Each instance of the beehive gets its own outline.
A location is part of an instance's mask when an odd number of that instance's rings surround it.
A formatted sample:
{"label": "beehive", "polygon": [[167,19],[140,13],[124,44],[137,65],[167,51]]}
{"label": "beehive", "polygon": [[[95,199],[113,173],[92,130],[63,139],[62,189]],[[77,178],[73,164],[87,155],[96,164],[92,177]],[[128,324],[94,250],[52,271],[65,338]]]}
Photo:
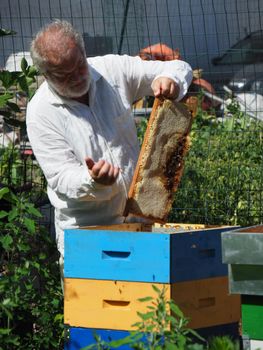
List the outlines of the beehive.
{"label": "beehive", "polygon": [[[156,298],[156,294],[152,287],[153,283],[160,289],[165,286],[167,299],[173,299],[187,317],[191,318],[189,327],[212,334],[226,326],[237,331],[240,314],[240,296],[229,296],[228,289],[227,266],[222,264],[221,247],[221,232],[230,228],[220,228],[192,230],[181,232],[150,232],[126,231],[124,226],[122,231],[111,231],[108,226],[106,230],[99,229],[65,230],[65,322],[70,328],[71,339],[67,344],[67,349],[75,349],[73,339],[78,334],[89,334],[90,338],[93,331],[100,332],[106,340],[108,336],[113,339],[133,329],[132,324],[138,321],[137,311],[146,312],[146,304],[138,302],[138,298],[149,296]],[[88,341],[85,346],[89,345]]]}

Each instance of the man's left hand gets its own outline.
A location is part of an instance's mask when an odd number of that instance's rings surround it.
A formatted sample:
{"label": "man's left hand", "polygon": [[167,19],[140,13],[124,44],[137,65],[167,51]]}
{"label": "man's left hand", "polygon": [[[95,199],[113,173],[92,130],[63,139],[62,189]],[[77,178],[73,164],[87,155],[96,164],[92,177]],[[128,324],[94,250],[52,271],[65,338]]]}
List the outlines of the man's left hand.
{"label": "man's left hand", "polygon": [[175,99],[178,97],[179,93],[179,87],[177,83],[173,80],[167,77],[159,77],[153,81],[152,86],[151,86],[155,97],[162,99],[166,98],[169,99]]}

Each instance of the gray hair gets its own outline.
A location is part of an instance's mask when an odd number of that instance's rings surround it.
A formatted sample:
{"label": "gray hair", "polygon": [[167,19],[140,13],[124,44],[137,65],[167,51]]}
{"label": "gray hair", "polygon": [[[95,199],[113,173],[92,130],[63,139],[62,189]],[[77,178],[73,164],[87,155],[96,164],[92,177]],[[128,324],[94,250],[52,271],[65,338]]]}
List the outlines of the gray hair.
{"label": "gray hair", "polygon": [[73,40],[83,53],[85,56],[85,47],[83,38],[81,34],[73,28],[73,27],[69,22],[62,20],[55,20],[55,21],[47,25],[42,29],[38,32],[31,44],[31,48],[30,49],[33,62],[36,67],[40,72],[45,74],[48,69],[49,60],[48,53],[50,51],[56,51],[62,54],[68,51],[68,40],[64,40],[66,39]]}

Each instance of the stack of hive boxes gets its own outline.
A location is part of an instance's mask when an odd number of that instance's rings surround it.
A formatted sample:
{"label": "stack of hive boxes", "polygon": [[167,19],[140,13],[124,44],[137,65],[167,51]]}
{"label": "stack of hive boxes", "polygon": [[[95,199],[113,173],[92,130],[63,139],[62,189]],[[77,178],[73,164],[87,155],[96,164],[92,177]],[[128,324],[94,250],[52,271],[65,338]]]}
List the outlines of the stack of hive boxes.
{"label": "stack of hive boxes", "polygon": [[[190,318],[189,327],[198,330],[201,335],[207,335],[226,334],[237,335],[240,316],[240,296],[229,296],[228,287],[227,265],[222,264],[221,243],[221,232],[231,228],[224,228],[192,230],[181,232],[166,232],[160,228],[158,232],[138,232],[131,226],[123,225],[117,232],[113,227],[106,229],[78,229],[65,231],[65,274],[64,285],[65,289],[64,316],[65,323],[69,328],[69,338],[65,345],[67,350],[75,350],[94,343],[94,332],[106,341],[119,339],[125,337],[133,329],[132,324],[139,321],[138,310],[142,313],[147,311],[147,304],[139,302],[139,298],[151,296],[156,299],[157,295],[151,285],[155,284],[160,290],[165,284],[167,299],[173,299],[183,312],[185,316]],[[119,349],[129,349],[125,346]]]}
{"label": "stack of hive boxes", "polygon": [[229,287],[230,293],[241,295],[241,314],[243,345],[243,350],[254,350],[258,349],[263,350],[263,226],[255,226],[222,233],[222,241],[223,261],[228,264],[229,274]]}

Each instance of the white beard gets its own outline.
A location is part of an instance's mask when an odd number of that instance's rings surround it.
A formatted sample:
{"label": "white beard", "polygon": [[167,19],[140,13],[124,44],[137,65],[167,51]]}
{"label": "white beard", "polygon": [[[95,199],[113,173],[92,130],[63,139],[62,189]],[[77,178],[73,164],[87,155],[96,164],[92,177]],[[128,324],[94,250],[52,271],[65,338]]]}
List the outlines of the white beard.
{"label": "white beard", "polygon": [[63,87],[58,84],[53,83],[50,79],[47,79],[48,83],[51,87],[53,89],[61,96],[67,98],[77,98],[82,96],[86,94],[88,91],[90,87],[91,80],[90,77],[86,77],[85,79],[85,83],[81,88],[75,87],[77,86],[70,87],[72,86],[68,85],[65,87]]}

